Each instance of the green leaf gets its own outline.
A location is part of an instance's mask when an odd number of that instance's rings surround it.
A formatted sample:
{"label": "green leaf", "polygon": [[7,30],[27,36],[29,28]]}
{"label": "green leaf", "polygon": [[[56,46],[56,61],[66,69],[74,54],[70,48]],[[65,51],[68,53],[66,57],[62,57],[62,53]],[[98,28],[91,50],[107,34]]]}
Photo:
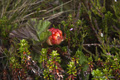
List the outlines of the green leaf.
{"label": "green leaf", "polygon": [[40,42],[43,41],[45,41],[48,37],[49,36],[51,35],[51,32],[47,30],[47,31],[42,32],[39,36]]}
{"label": "green leaf", "polygon": [[82,64],[87,63],[88,62],[86,57],[83,53],[82,51],[78,50],[76,52],[76,57],[79,58],[79,63]]}
{"label": "green leaf", "polygon": [[32,20],[29,20],[25,26],[25,27],[20,28],[16,30],[14,30],[10,33],[10,37],[12,38],[15,37],[19,39],[19,40],[24,39],[28,39],[33,41],[33,43],[38,43],[42,42],[48,38],[48,36],[52,35],[50,33],[52,32],[48,31],[48,27],[50,26],[50,22],[48,21],[34,19],[30,19]]}
{"label": "green leaf", "polygon": [[30,22],[30,24],[31,22],[37,34],[37,36],[40,42],[46,39],[46,37],[47,39],[49,35],[50,37],[51,33],[49,30],[48,32],[48,29],[49,25],[50,27],[50,22],[48,21],[41,20],[37,21],[36,19],[31,19]]}

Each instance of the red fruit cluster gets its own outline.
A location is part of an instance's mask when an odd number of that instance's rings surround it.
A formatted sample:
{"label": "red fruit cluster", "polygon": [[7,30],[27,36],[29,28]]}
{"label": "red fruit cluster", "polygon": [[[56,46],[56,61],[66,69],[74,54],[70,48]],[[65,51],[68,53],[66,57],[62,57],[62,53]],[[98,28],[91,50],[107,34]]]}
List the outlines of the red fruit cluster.
{"label": "red fruit cluster", "polygon": [[49,37],[47,41],[48,44],[51,45],[57,44],[57,45],[61,43],[64,39],[62,33],[62,31],[58,29],[52,28],[48,30],[51,31],[52,35],[50,36]]}

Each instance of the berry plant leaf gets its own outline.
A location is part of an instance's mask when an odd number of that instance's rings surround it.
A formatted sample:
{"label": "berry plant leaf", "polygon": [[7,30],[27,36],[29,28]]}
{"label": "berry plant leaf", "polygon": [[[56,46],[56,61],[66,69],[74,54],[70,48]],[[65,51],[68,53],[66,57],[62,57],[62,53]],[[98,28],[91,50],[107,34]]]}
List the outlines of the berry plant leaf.
{"label": "berry plant leaf", "polygon": [[51,35],[51,32],[47,30],[43,32],[38,36],[40,37],[39,41],[41,42],[42,41],[46,41],[47,38],[49,38],[47,37]]}
{"label": "berry plant leaf", "polygon": [[48,27],[50,26],[50,22],[48,21],[41,20],[37,21],[36,19],[32,19],[28,22],[31,24],[32,24],[37,34],[37,36],[40,42],[46,40],[48,37],[49,36],[52,34],[50,33],[52,32],[48,31]]}
{"label": "berry plant leaf", "polygon": [[48,31],[48,26],[49,28],[50,22],[49,21],[45,21],[41,20],[32,19],[28,21],[25,27],[22,27],[18,29],[14,30],[10,33],[10,38],[14,38],[15,37],[20,40],[22,39],[26,39],[31,40],[36,43],[37,42],[41,42],[47,39],[49,35],[50,37],[51,33],[52,32]]}

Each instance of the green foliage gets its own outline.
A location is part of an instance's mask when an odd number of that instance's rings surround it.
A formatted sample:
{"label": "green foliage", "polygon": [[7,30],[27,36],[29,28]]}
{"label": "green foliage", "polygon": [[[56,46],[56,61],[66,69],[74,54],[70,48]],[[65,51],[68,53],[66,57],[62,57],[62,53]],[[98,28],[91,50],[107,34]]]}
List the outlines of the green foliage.
{"label": "green foliage", "polygon": [[26,39],[33,42],[33,44],[38,44],[39,42],[39,44],[45,41],[46,41],[46,40],[51,34],[51,33],[48,29],[49,25],[50,27],[50,22],[45,20],[30,19],[26,24],[25,27],[22,27],[18,29],[14,30],[10,33],[10,37],[14,40],[14,38],[15,38],[19,39],[17,40]]}
{"label": "green foliage", "polygon": [[79,61],[79,65],[80,63],[81,65],[87,63],[87,59],[85,55],[84,55],[82,51],[77,50],[75,55],[77,59],[78,57]]}
{"label": "green foliage", "polygon": [[[10,26],[8,21],[6,17],[4,17],[0,19],[0,26],[1,30],[0,33],[1,31],[1,36],[4,36],[5,37],[9,35],[6,35],[6,31],[5,33],[7,27],[9,31],[11,27],[12,26]],[[6,25],[6,23],[7,23],[7,24]],[[7,33],[7,34],[8,34],[9,33]]]}
{"label": "green foliage", "polygon": [[32,19],[30,23],[29,21],[30,25],[32,22],[34,26],[32,27],[34,27],[38,37],[39,41],[40,42],[47,39],[48,37],[49,35],[50,37],[51,33],[52,32],[48,31],[48,27],[50,26],[50,22],[49,21],[39,20],[39,21],[35,19]]}
{"label": "green foliage", "polygon": [[93,69],[92,74],[94,77],[93,79],[98,80],[107,80],[104,76],[104,74],[98,69],[95,70],[94,71]]}
{"label": "green foliage", "polygon": [[28,45],[28,42],[24,39],[22,39],[19,44],[20,46],[19,50],[21,50],[18,52],[23,53],[24,51],[27,52],[30,45]]}
{"label": "green foliage", "polygon": [[16,68],[21,68],[21,65],[20,65],[18,60],[14,57],[14,56],[10,58],[10,64],[14,70]]}
{"label": "green foliage", "polygon": [[[77,76],[76,73],[77,75],[76,65],[75,67],[75,62],[74,61],[70,61],[68,65],[68,69],[67,73],[70,75]],[[70,77],[69,79],[71,79]]]}
{"label": "green foliage", "polygon": [[47,61],[47,49],[43,48],[42,47],[40,58],[39,63],[45,63],[43,62]]}
{"label": "green foliage", "polygon": [[[23,63],[24,64],[25,64],[25,60],[28,60],[28,55],[29,57],[31,53],[30,53],[28,49],[29,47],[28,42],[24,39],[22,39],[18,45],[19,45],[19,52],[15,54],[12,54],[10,58],[10,66],[11,64],[13,69],[14,67],[14,69],[17,68],[21,68]],[[21,63],[20,64],[19,59],[21,59]]]}
{"label": "green foliage", "polygon": [[[53,50],[51,54],[50,53],[50,57],[47,62],[46,65],[47,68],[45,69],[44,70],[43,74],[45,79],[50,80],[54,79],[55,74],[52,72],[58,70],[59,66],[60,68],[59,64],[61,61],[58,53],[56,53],[58,52]],[[59,72],[55,73],[58,74],[58,73]]]}
{"label": "green foliage", "polygon": [[[75,47],[80,45],[77,44],[82,44],[83,42],[82,38],[83,40],[87,35],[87,33],[85,29],[84,31],[84,27],[86,28],[86,25],[83,25],[84,24],[84,21],[79,19],[77,21],[71,14],[67,17],[69,18],[65,21],[63,21],[61,22],[64,27],[64,29],[63,29],[66,35],[66,40],[70,46],[74,48]],[[73,21],[76,20],[75,22]],[[82,25],[84,26],[83,28]]]}
{"label": "green foliage", "polygon": [[[1,39],[3,43],[3,44],[8,44],[8,38],[9,40],[8,36],[9,38],[9,33],[18,26],[16,25],[18,24],[11,24],[11,20],[10,22],[6,16],[5,16],[1,18],[0,19],[0,37],[3,39]],[[7,45],[7,46],[8,46],[9,45]]]}
{"label": "green foliage", "polygon": [[[120,22],[120,1],[115,2],[114,0],[72,0],[65,2],[68,0],[15,0],[1,0],[0,3],[0,42],[1,40],[0,47],[0,65],[1,63],[0,70],[1,74],[0,79],[9,80],[8,77],[15,80],[19,79],[24,80],[28,79],[35,78],[39,80],[65,80],[63,79],[72,80],[87,80],[91,79],[96,80],[119,80],[120,78],[120,49],[119,50],[120,44],[120,28],[119,30]],[[63,30],[64,40],[60,45],[49,46],[44,43],[51,34],[51,32],[47,29],[52,26]]]}
{"label": "green foliage", "polygon": [[[90,74],[84,75],[84,71],[85,73],[87,71],[89,67],[88,64],[89,62],[87,58],[83,53],[83,52],[78,49],[76,52],[75,56],[77,60],[78,64],[78,67],[82,67],[81,70],[81,75],[83,76],[81,76],[83,80],[84,80],[88,79],[89,75]],[[90,59],[90,58],[89,57],[89,59]]]}
{"label": "green foliage", "polygon": [[[21,55],[20,54],[21,59],[21,63],[26,63],[24,61],[28,59],[28,55],[29,57],[31,53],[30,53],[28,49],[29,47],[28,42],[24,39],[21,40],[19,46],[20,44],[19,52]],[[26,57],[26,55],[27,55],[27,56]]]}
{"label": "green foliage", "polygon": [[[102,0],[95,0],[97,1],[90,0],[92,5],[93,5],[92,9],[91,9],[94,14],[99,16],[102,17],[103,17],[103,14],[106,10],[105,6],[106,2],[105,0],[100,1]],[[103,3],[100,3],[101,2]]]}

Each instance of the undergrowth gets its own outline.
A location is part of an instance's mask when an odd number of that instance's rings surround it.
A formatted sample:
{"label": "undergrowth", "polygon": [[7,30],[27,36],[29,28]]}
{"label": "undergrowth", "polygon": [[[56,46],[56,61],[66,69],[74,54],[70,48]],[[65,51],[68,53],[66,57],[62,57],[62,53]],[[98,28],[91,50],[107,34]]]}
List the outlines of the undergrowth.
{"label": "undergrowth", "polygon": [[[1,0],[0,3],[0,66],[0,79],[5,80],[63,80],[120,80],[120,58],[119,60],[120,54],[120,32],[119,28],[120,24],[120,1],[106,0],[15,0]],[[57,45],[49,45],[45,42],[52,33],[48,30],[52,27],[62,30],[64,36],[64,40],[61,44]]]}

